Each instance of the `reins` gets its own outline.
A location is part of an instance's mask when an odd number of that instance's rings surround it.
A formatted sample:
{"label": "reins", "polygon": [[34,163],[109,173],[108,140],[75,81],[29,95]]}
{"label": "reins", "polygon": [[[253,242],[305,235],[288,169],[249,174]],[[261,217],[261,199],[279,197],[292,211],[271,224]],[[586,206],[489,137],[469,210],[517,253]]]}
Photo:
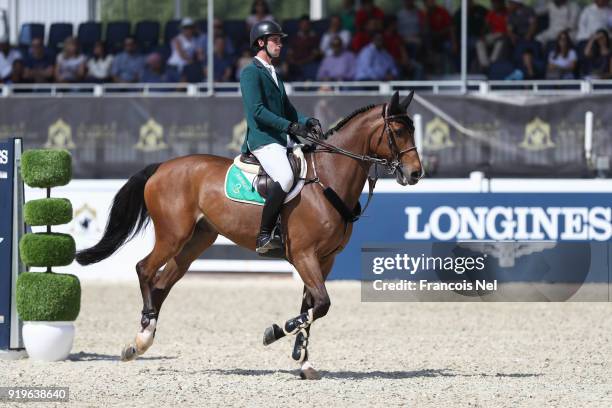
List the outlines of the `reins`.
{"label": "reins", "polygon": [[[311,153],[311,161],[313,169],[314,178],[306,181],[306,183],[317,183],[322,187],[326,196],[336,208],[347,222],[356,222],[365,212],[370,203],[376,183],[379,178],[377,165],[380,165],[386,168],[390,174],[402,173],[401,166],[401,156],[406,153],[416,149],[416,145],[400,151],[397,146],[396,139],[397,135],[390,125],[391,122],[404,120],[409,118],[407,114],[403,114],[387,116],[387,104],[383,104],[382,115],[384,121],[384,125],[381,134],[381,140],[386,133],[390,151],[393,153],[393,158],[390,162],[388,159],[367,155],[361,155],[328,143],[316,136],[310,134],[306,139],[316,145],[315,149]],[[363,162],[375,165],[375,173],[374,177],[370,176],[369,172],[367,177],[369,190],[366,205],[355,214],[347,208],[335,191],[329,187],[325,187],[318,176],[314,156],[315,153],[329,153],[338,154]]]}

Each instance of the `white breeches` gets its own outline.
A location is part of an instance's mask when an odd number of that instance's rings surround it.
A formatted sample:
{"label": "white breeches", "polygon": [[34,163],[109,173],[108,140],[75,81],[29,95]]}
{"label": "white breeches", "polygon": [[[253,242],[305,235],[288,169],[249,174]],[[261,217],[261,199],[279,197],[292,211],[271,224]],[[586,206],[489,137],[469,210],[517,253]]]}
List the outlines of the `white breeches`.
{"label": "white breeches", "polygon": [[259,161],[261,165],[274,182],[278,182],[283,190],[288,193],[293,184],[293,173],[287,157],[287,148],[277,143],[273,143],[258,147],[252,152]]}

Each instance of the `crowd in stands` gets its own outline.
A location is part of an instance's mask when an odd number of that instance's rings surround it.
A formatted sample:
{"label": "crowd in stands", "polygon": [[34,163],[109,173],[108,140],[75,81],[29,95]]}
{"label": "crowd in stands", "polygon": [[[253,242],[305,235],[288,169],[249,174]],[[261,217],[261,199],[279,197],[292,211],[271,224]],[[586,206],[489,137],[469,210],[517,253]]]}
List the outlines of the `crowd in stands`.
{"label": "crowd in stands", "polygon": [[[386,13],[371,0],[362,0],[357,10],[352,0],[345,0],[341,13],[319,21],[312,21],[306,16],[281,23],[289,36],[283,44],[282,58],[275,62],[277,70],[289,81],[364,81],[415,80],[441,78],[458,73],[460,61],[461,8],[452,14],[435,0],[404,0],[401,8],[392,14]],[[88,82],[143,83],[203,82],[210,73],[217,82],[238,82],[243,68],[251,62],[253,53],[248,44],[248,33],[254,22],[276,19],[265,0],[254,0],[250,16],[244,21],[222,21],[215,18],[213,40],[214,72],[207,73],[208,40],[206,25],[188,18],[181,20],[173,35],[169,35],[170,22],[165,27],[165,44],[157,45],[157,37],[150,44],[126,31],[118,43],[99,38],[85,50],[81,45],[81,29],[77,37],[69,35],[62,39],[61,47],[45,46],[42,36],[35,36],[26,44],[11,48],[7,38],[0,37],[0,83],[79,83]],[[612,59],[609,31],[612,27],[612,11],[607,0],[597,0],[582,9],[572,0],[550,0],[541,7],[534,9],[522,0],[490,0],[490,9],[468,0],[468,64],[470,73],[497,80],[539,79],[612,78]]]}

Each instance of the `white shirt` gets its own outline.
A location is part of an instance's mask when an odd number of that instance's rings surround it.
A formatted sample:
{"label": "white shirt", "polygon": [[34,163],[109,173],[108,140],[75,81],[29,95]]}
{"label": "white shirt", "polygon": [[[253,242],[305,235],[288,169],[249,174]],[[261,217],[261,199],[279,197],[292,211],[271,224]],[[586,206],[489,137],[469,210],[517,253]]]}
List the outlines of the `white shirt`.
{"label": "white shirt", "polygon": [[104,79],[110,76],[110,72],[112,64],[113,59],[113,55],[106,55],[104,59],[100,59],[90,58],[87,64],[88,72],[91,77],[98,79]]}
{"label": "white shirt", "polygon": [[323,35],[321,39],[320,46],[321,51],[326,55],[324,56],[329,56],[333,55],[333,51],[331,48],[331,41],[333,37],[338,36],[342,40],[344,49],[347,49],[350,44],[351,37],[351,33],[347,30],[342,30],[338,33],[330,33],[328,32]]}
{"label": "white shirt", "polygon": [[609,7],[599,8],[596,4],[592,4],[583,9],[579,21],[577,39],[578,41],[587,40],[596,32],[600,29],[607,29],[612,14]]}
{"label": "white shirt", "polygon": [[3,79],[11,75],[13,62],[18,59],[21,59],[21,54],[18,50],[10,49],[7,55],[0,52],[0,79]]}
{"label": "white shirt", "polygon": [[275,69],[271,64],[269,64],[261,58],[259,56],[255,56],[269,72],[278,88],[279,86],[279,85]]}
{"label": "white shirt", "polygon": [[183,59],[177,48],[176,42],[180,43],[182,49],[189,59],[193,60],[196,52],[197,44],[195,37],[189,38],[182,34],[180,34],[172,40],[171,45],[171,55],[166,64],[176,67],[179,72],[182,71],[183,67],[187,65],[188,61]]}
{"label": "white shirt", "polygon": [[552,0],[547,4],[547,9],[549,17],[549,30],[552,37],[556,37],[560,32],[569,29],[572,37],[576,28],[579,14],[579,6],[571,0],[561,6],[557,6]]}

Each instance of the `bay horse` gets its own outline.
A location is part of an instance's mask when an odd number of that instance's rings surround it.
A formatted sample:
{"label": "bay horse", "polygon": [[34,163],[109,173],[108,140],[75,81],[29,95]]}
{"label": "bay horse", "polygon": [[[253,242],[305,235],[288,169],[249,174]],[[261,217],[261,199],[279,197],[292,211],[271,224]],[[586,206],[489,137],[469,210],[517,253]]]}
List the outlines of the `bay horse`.
{"label": "bay horse", "polygon": [[[372,165],[382,165],[395,174],[396,181],[401,185],[416,184],[422,175],[422,167],[414,142],[414,126],[406,111],[412,99],[413,91],[400,102],[397,91],[386,104],[365,106],[342,120],[322,138],[313,141],[316,147],[306,157],[308,164],[307,183],[299,195],[283,206],[281,216],[286,258],[296,269],[304,283],[303,296],[300,314],[281,325],[273,325],[264,331],[264,346],[286,335],[296,335],[292,357],[300,363],[301,378],[316,379],[321,378],[308,359],[307,345],[311,323],[326,315],[331,305],[325,283],[336,256],[346,245],[352,233],[352,224],[323,192],[331,188],[348,209],[357,208],[366,180],[376,181],[368,176]],[[141,327],[134,341],[122,350],[122,361],[131,360],[142,354],[152,345],[161,308],[173,285],[183,277],[193,261],[216,240],[219,233],[242,247],[254,250],[262,211],[261,206],[231,201],[224,194],[225,175],[233,160],[212,155],[197,154],[172,159],[160,164],[152,164],[132,176],[115,196],[103,237],[96,245],[77,254],[76,259],[82,265],[92,264],[108,257],[140,231],[150,219],[154,223],[155,241],[153,250],[136,265],[143,303]],[[374,183],[370,187],[370,199]]]}

